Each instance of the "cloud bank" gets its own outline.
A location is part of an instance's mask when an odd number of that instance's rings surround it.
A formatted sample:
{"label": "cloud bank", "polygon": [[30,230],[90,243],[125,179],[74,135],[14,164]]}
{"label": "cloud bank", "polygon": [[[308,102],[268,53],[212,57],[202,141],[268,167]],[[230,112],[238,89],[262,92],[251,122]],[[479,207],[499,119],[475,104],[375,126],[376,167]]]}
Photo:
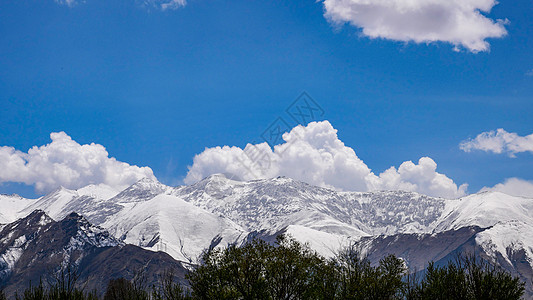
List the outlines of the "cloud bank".
{"label": "cloud bank", "polygon": [[39,147],[35,146],[25,153],[8,146],[0,147],[0,182],[10,182],[23,183],[29,185],[35,185],[36,190],[40,192],[46,192],[61,186],[71,189],[76,189],[91,184],[104,184],[117,189],[122,189],[145,177],[155,178],[152,171],[149,167],[143,167],[133,166],[110,157],[104,146],[95,143],[80,145],[64,132],[57,132],[50,135],[52,143]]}
{"label": "cloud bank", "polygon": [[510,195],[531,198],[533,198],[533,182],[517,178],[508,178],[502,183],[497,184],[492,187],[485,187],[480,190],[483,191],[496,191],[505,193]]}
{"label": "cloud bank", "polygon": [[520,136],[516,133],[510,133],[501,128],[493,131],[484,132],[478,135],[473,139],[466,140],[460,143],[460,149],[466,152],[470,152],[474,150],[479,150],[487,152],[492,152],[498,154],[506,153],[511,157],[515,157],[515,154],[523,152],[528,152],[533,153],[533,134],[526,136]]}
{"label": "cloud bank", "polygon": [[498,2],[494,0],[324,0],[323,3],[326,17],[332,22],[339,25],[347,23],[362,29],[362,34],[371,38],[380,38],[398,41],[421,43],[440,42],[452,43],[457,51],[462,46],[472,52],[488,51],[490,46],[486,39],[491,38],[500,38],[508,34],[505,28],[506,20],[492,20],[482,13],[489,13]]}
{"label": "cloud bank", "polygon": [[209,148],[194,157],[184,182],[189,185],[215,173],[233,174],[238,178],[244,180],[251,180],[263,178],[269,178],[282,175],[311,184],[346,191],[400,190],[414,191],[433,196],[455,198],[465,195],[467,184],[458,187],[452,180],[443,174],[436,172],[437,165],[430,157],[423,157],[416,163],[409,161],[402,163],[398,168],[392,167],[376,176],[367,165],[358,157],[353,149],[344,145],[342,141],[338,139],[337,132],[328,121],[309,123],[306,127],[299,125],[283,135],[285,143],[275,146],[273,150],[267,143],[255,144],[248,144],[244,149],[228,146]]}

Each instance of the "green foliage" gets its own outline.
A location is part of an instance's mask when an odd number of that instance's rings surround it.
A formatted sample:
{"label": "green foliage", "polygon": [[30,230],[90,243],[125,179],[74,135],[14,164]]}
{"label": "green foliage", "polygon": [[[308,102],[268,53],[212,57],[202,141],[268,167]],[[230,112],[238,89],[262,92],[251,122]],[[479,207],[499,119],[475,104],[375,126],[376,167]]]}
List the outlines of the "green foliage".
{"label": "green foliage", "polygon": [[369,261],[361,258],[353,249],[345,251],[335,260],[327,260],[295,240],[280,236],[275,247],[260,240],[254,240],[241,247],[231,246],[225,249],[206,251],[202,258],[202,264],[194,269],[188,276],[194,297],[200,299],[391,299],[401,293],[403,285],[402,278],[406,270],[402,261],[392,256],[384,258],[377,267],[372,267]]}
{"label": "green foliage", "polygon": [[396,299],[400,298],[405,285],[402,279],[407,271],[402,261],[394,256],[390,255],[382,259],[377,267],[372,266],[368,259],[364,258],[352,247],[341,252],[337,259],[337,271],[339,275],[340,283],[337,298],[342,299]]}
{"label": "green foliage", "polygon": [[455,261],[450,261],[447,266],[439,267],[430,262],[420,288],[420,299],[520,299],[524,292],[524,283],[520,279],[476,256],[472,255],[458,256]]}
{"label": "green foliage", "polygon": [[32,286],[30,281],[30,287],[24,291],[24,292],[21,298],[18,294],[16,294],[15,297],[18,300],[34,300],[49,299],[48,295],[48,291],[46,291],[43,285],[42,281],[41,280],[38,286]]}
{"label": "green foliage", "polygon": [[[103,300],[149,300],[220,299],[284,299],[288,300],[309,299],[398,299],[415,300],[440,299],[520,299],[524,293],[524,283],[509,273],[473,255],[461,256],[444,266],[437,266],[431,261],[424,273],[408,272],[404,262],[392,255],[382,258],[377,265],[373,265],[354,248],[347,248],[332,259],[323,258],[307,246],[287,237],[279,236],[275,246],[260,240],[253,240],[240,247],[232,246],[222,249],[210,249],[202,254],[201,263],[193,268],[186,276],[189,281],[189,287],[182,286],[171,269],[162,273],[157,284],[148,292],[144,272],[136,272],[131,281],[121,278],[109,280]],[[97,300],[95,293],[85,293],[79,288],[78,275],[73,268],[69,267],[56,272],[47,289],[41,281],[38,286],[30,286],[18,300]],[[7,299],[0,290],[0,300]]]}
{"label": "green foliage", "polygon": [[263,241],[259,240],[255,240],[241,247],[230,246],[225,249],[211,249],[205,252],[202,256],[202,264],[198,266],[191,272],[187,275],[194,297],[200,299],[237,299],[242,296],[248,299],[264,299],[266,296],[266,281],[264,277],[264,257],[270,246]]}
{"label": "green foliage", "polygon": [[45,287],[42,281],[36,286],[32,286],[31,283],[29,288],[25,290],[22,296],[15,294],[15,299],[20,300],[97,300],[98,298],[95,292],[86,293],[83,288],[78,288],[78,283],[79,275],[75,267],[69,264],[65,268],[61,268],[56,272],[52,274],[52,277],[47,287]]}
{"label": "green foliage", "polygon": [[135,286],[135,284],[123,278],[119,278],[117,279],[111,279],[108,284],[104,297],[104,300],[121,300],[125,299],[132,300],[149,300],[148,294],[146,291]]}
{"label": "green foliage", "polygon": [[267,284],[267,289],[270,299],[310,299],[322,295],[324,291],[320,291],[322,278],[318,277],[322,268],[326,268],[323,258],[319,256],[307,247],[291,239],[280,236],[277,241],[278,247],[270,246],[268,250],[264,255],[266,258],[264,262],[264,277]]}
{"label": "green foliage", "polygon": [[143,269],[139,269],[134,272],[133,277],[131,281],[129,281],[124,278],[111,279],[108,283],[106,291],[104,295],[104,300],[149,300],[150,296],[147,290],[145,273]]}
{"label": "green foliage", "polygon": [[335,281],[328,276],[334,273],[332,264],[328,264],[325,260],[307,247],[293,240],[280,236],[277,241],[277,247],[260,240],[253,240],[241,247],[231,246],[225,249],[208,250],[202,257],[202,264],[189,273],[188,277],[194,297],[200,299],[327,299],[328,289],[332,292],[336,289]]}
{"label": "green foliage", "polygon": [[181,300],[190,299],[190,298],[187,292],[179,282],[177,282],[173,270],[169,269],[164,272],[159,278],[158,286],[152,286],[152,300]]}
{"label": "green foliage", "polygon": [[392,254],[382,259],[375,267],[352,247],[339,253],[336,258],[328,260],[318,255],[307,247],[290,238],[280,237],[275,247],[260,240],[254,240],[241,247],[231,246],[225,249],[211,250],[204,253],[201,264],[188,274],[193,298],[200,299],[409,299],[520,299],[524,291],[524,284],[517,278],[473,256],[459,257],[455,262],[451,262],[445,267],[436,267],[434,263],[430,263],[423,277],[419,279],[417,274],[409,273],[403,261]]}

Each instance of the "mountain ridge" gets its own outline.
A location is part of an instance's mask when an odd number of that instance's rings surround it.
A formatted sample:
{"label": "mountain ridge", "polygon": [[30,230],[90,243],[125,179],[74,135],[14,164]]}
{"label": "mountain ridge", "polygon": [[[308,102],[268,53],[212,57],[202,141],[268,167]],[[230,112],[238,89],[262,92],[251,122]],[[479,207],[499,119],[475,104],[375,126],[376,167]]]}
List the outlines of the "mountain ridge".
{"label": "mountain ridge", "polygon": [[[408,236],[433,235],[443,232],[454,232],[463,228],[477,227],[485,229],[472,243],[488,256],[497,257],[501,263],[516,264],[513,253],[522,253],[521,257],[533,266],[533,238],[528,233],[533,224],[533,199],[511,196],[497,192],[484,192],[457,199],[434,198],[413,192],[400,191],[342,192],[314,186],[285,177],[247,181],[237,181],[220,174],[215,174],[189,186],[169,187],[153,179],[143,179],[106,199],[101,196],[109,192],[99,192],[96,185],[81,191],[59,189],[38,199],[26,201],[31,204],[15,214],[12,218],[38,208],[47,212],[55,219],[67,216],[73,210],[84,216],[92,223],[105,227],[118,241],[135,245],[151,251],[163,250],[178,260],[193,263],[197,262],[202,250],[209,247],[222,247],[232,244],[241,244],[253,236],[269,238],[281,233],[289,234],[299,241],[307,243],[322,256],[332,256],[339,248],[361,242],[369,243],[373,238],[393,236],[404,237],[404,243],[416,243]],[[8,198],[4,197],[0,199],[0,204]]]}

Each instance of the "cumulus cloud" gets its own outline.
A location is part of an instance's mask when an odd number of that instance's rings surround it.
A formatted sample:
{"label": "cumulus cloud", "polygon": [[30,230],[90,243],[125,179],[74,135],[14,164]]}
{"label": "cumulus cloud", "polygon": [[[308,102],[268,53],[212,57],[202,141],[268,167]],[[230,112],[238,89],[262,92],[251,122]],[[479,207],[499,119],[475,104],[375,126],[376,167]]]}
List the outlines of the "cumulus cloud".
{"label": "cumulus cloud", "polygon": [[423,157],[419,159],[418,164],[408,161],[402,163],[398,169],[391,167],[380,175],[379,188],[389,190],[398,189],[412,191],[416,191],[426,195],[439,196],[449,198],[456,198],[466,194],[467,184],[463,184],[458,187],[453,180],[443,174],[436,172],[437,166],[436,162],[432,159],[428,157]]}
{"label": "cumulus cloud", "polygon": [[145,177],[155,178],[152,171],[149,167],[140,167],[127,164],[110,157],[104,146],[95,143],[80,145],[64,132],[57,132],[50,135],[52,143],[39,147],[35,146],[26,153],[7,146],[0,147],[0,182],[14,182],[34,185],[37,191],[46,192],[61,186],[72,189],[76,189],[91,184],[105,184],[117,189],[124,188]]}
{"label": "cumulus cloud", "polygon": [[244,149],[228,146],[209,148],[194,157],[193,162],[184,181],[189,185],[215,173],[221,173],[232,174],[241,180],[250,180],[273,177],[283,175],[315,185],[341,190],[351,191],[394,190],[398,189],[419,192],[433,196],[456,198],[465,194],[467,185],[463,185],[459,187],[449,178],[442,174],[436,172],[437,165],[431,158],[425,157],[421,158],[417,164],[410,161],[402,163],[398,168],[392,167],[379,175],[375,175],[367,165],[358,157],[353,149],[344,145],[342,141],[338,139],[337,132],[328,121],[309,123],[306,127],[299,125],[283,135],[284,144],[276,145],[273,150],[267,143],[255,144],[248,144]]}
{"label": "cumulus cloud", "polygon": [[510,133],[501,128],[493,131],[484,132],[478,135],[473,139],[466,140],[460,143],[460,149],[466,152],[470,152],[474,150],[481,150],[487,152],[492,152],[498,154],[506,153],[511,157],[515,157],[515,153],[528,152],[533,153],[533,134],[526,136],[520,136],[516,133]]}
{"label": "cumulus cloud", "polygon": [[502,183],[497,184],[492,187],[483,187],[480,191],[496,191],[505,193],[510,195],[531,198],[533,198],[533,182],[517,178],[508,178]]}
{"label": "cumulus cloud", "polygon": [[505,28],[506,20],[492,20],[483,14],[489,13],[496,4],[497,0],[323,0],[325,15],[332,23],[341,24],[347,23],[362,29],[362,34],[371,38],[381,38],[399,41],[420,43],[445,42],[455,45],[455,50],[462,46],[472,52],[488,51],[490,46],[486,38],[499,38],[508,34]]}

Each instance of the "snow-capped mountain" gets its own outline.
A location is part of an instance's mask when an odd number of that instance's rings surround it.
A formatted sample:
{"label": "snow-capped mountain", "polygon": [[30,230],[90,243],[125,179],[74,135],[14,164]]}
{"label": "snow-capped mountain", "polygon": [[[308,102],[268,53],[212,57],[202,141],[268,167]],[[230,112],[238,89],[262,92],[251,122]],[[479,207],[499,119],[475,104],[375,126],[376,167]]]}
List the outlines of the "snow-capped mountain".
{"label": "snow-capped mountain", "polygon": [[165,251],[179,261],[196,262],[198,257],[205,248],[234,243],[240,243],[246,236],[246,231],[229,219],[211,213],[182,200],[174,196],[162,194],[150,199],[125,208],[115,215],[102,225],[126,243],[137,245],[155,251]]}
{"label": "snow-capped mountain", "polygon": [[195,262],[206,247],[225,246],[231,243],[240,243],[247,237],[247,232],[234,222],[227,218],[209,212],[183,200],[177,196],[172,194],[174,188],[162,184],[155,180],[149,179],[143,179],[124,190],[119,192],[111,190],[105,186],[88,186],[78,190],[72,190],[60,188],[36,200],[25,201],[30,204],[25,207],[21,204],[22,209],[9,212],[10,220],[22,215],[26,215],[37,209],[43,210],[53,218],[57,220],[64,218],[71,212],[76,212],[82,215],[94,224],[103,226],[122,241],[156,251],[163,250],[179,261]]}
{"label": "snow-capped mountain", "polygon": [[37,200],[23,198],[17,195],[0,195],[0,229],[2,225],[1,224],[5,224],[13,222],[18,219],[27,215],[28,214],[22,211],[27,207],[33,204]]}
{"label": "snow-capped mountain", "polygon": [[[26,217],[4,226],[0,234],[0,281],[3,281],[12,274],[20,260],[30,261],[30,265],[41,263],[48,260],[52,261],[57,259],[60,262],[64,260],[75,260],[83,258],[83,251],[89,247],[111,247],[123,244],[102,228],[94,226],[81,216],[75,213],[71,213],[60,222],[56,222],[42,211],[36,210]],[[56,251],[45,254],[41,252],[35,254],[33,250],[36,248],[43,248],[45,244]],[[28,253],[32,253],[35,256],[29,256]]]}
{"label": "snow-capped mountain", "polygon": [[[297,225],[313,223],[315,228],[334,233],[353,232],[353,237],[357,237],[375,234],[391,233],[407,231],[427,231],[445,207],[445,200],[426,196],[415,193],[398,191],[365,193],[351,192],[341,192],[313,186],[284,177],[246,182],[233,181],[219,174],[209,177],[193,185],[175,188],[174,194],[200,207],[212,212],[221,214],[235,221],[248,230],[270,229],[275,231],[290,225]],[[336,231],[335,226],[331,226],[328,222],[338,223],[341,228]],[[318,220],[325,220],[326,225],[320,226]]]}
{"label": "snow-capped mountain", "polygon": [[157,281],[158,274],[164,272],[165,268],[171,268],[183,276],[185,270],[183,266],[165,253],[148,251],[136,246],[126,245],[115,238],[102,228],[91,224],[83,217],[75,213],[70,214],[60,221],[55,221],[42,211],[36,210],[26,217],[4,226],[0,233],[0,289],[4,289],[8,295],[12,295],[16,292],[20,292],[27,288],[30,281],[35,284],[41,280],[46,281],[55,272],[69,264],[75,267],[79,273],[81,282],[85,282],[87,289],[92,290],[96,288],[103,292],[102,287],[106,285],[109,280],[118,277],[131,278],[135,271],[142,267],[145,271],[146,278],[150,284]]}
{"label": "snow-capped mountain", "polygon": [[482,192],[482,193],[470,195],[456,200],[450,200],[446,201],[446,208],[442,211],[441,216],[434,225],[434,231],[443,231],[452,229],[456,229],[467,226],[478,226],[484,228],[493,226],[497,223],[516,220],[533,225],[533,199],[512,196],[499,192]]}
{"label": "snow-capped mountain", "polygon": [[461,248],[453,242],[465,228],[477,228],[467,239],[485,254],[511,266],[518,266],[516,260],[518,256],[528,263],[528,267],[520,266],[522,273],[533,268],[533,239],[531,235],[533,223],[533,199],[515,197],[495,192],[485,192],[453,200],[431,197],[412,192],[394,191],[368,192],[341,192],[313,186],[284,177],[245,182],[229,179],[218,173],[190,186],[170,187],[149,179],[142,180],[122,191],[114,191],[101,186],[90,186],[74,191],[62,188],[34,201],[14,196],[2,196],[0,204],[14,202],[18,204],[0,211],[5,220],[12,220],[29,213],[35,209],[42,209],[55,219],[61,219],[74,210],[93,223],[105,227],[120,241],[140,246],[153,251],[163,250],[179,260],[193,262],[205,248],[242,242],[251,236],[270,237],[283,232],[288,233],[301,242],[306,242],[321,254],[327,256],[333,255],[339,248],[356,242],[366,249],[386,249],[374,245],[390,235],[398,238],[397,248],[411,247],[415,244],[429,241],[443,244],[440,255],[424,256],[420,263],[425,259],[440,259]]}
{"label": "snow-capped mountain", "polygon": [[117,212],[121,207],[108,200],[107,196],[117,194],[114,192],[110,192],[107,187],[101,186],[94,186],[93,185],[77,190],[71,190],[61,187],[50,193],[36,200],[30,205],[24,208],[21,213],[26,215],[37,209],[43,210],[55,220],[60,220],[72,212],[77,212],[96,224],[103,222],[108,217]]}

